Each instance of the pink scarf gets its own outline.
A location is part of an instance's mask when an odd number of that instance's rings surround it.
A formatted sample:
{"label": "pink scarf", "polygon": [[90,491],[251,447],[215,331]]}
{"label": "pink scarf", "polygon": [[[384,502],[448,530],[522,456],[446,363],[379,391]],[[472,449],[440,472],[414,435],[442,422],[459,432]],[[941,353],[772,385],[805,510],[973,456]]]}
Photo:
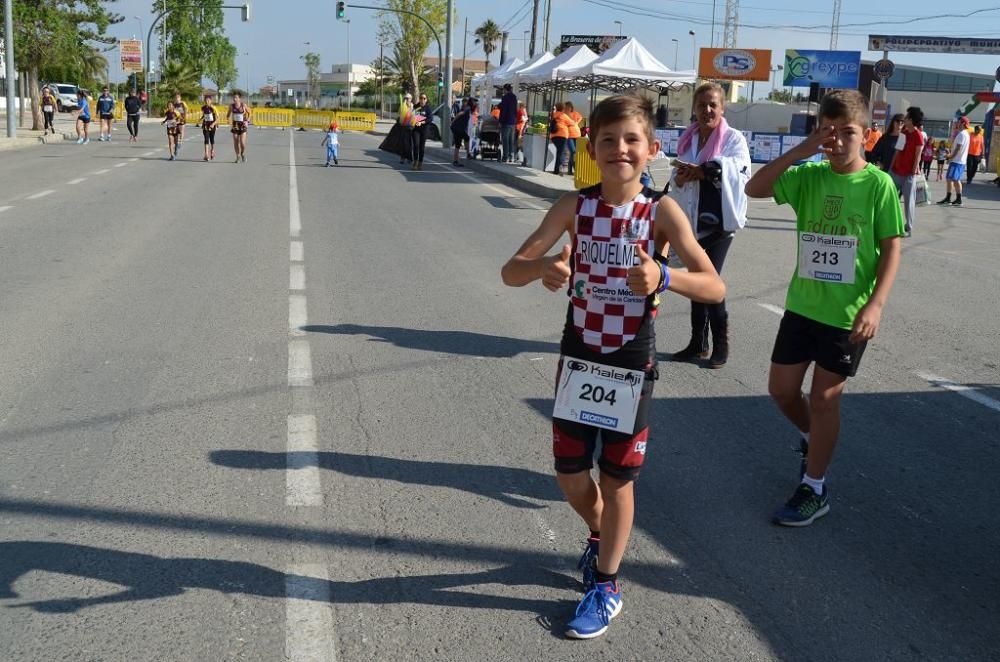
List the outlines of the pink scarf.
{"label": "pink scarf", "polygon": [[[696,159],[696,164],[702,164],[712,159],[720,154],[724,136],[729,130],[729,126],[724,117],[710,135],[705,145],[698,153]],[[678,148],[678,156],[687,154],[694,139],[698,132],[699,124],[693,123],[683,132],[679,139]]]}

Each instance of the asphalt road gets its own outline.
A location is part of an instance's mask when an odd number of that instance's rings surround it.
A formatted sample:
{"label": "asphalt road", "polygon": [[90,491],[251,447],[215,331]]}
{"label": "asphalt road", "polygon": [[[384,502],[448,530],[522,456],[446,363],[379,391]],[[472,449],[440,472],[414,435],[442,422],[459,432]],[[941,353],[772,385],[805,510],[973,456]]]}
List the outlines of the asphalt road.
{"label": "asphalt road", "polygon": [[637,486],[637,526],[622,569],[625,608],[603,639],[567,641],[560,634],[580,595],[576,563],[586,531],[562,500],[552,477],[548,418],[565,298],[536,285],[513,291],[500,283],[499,267],[540,220],[548,203],[429,159],[421,173],[401,169],[371,135],[344,134],[339,168],[323,169],[319,132],[252,131],[247,165],[233,165],[223,132],[216,162],[202,163],[198,141],[187,142],[180,162],[166,163],[159,134],[146,129],[143,143],[55,144],[3,154],[0,164],[0,660],[572,660],[588,654],[599,660],[992,660],[1000,633],[1000,535],[991,499],[1000,469],[1000,368],[998,356],[999,190],[976,183],[963,209],[921,208],[883,324],[844,400],[842,444],[829,477],[832,513],[807,530],[778,529],[767,518],[797,483],[796,435],[766,396],[768,360],[795,254],[792,215],[768,201],[756,202],[726,264],[734,355],[723,371],[665,361],[688,340],[687,305],[670,296],[657,326],[662,357],[647,464]]}

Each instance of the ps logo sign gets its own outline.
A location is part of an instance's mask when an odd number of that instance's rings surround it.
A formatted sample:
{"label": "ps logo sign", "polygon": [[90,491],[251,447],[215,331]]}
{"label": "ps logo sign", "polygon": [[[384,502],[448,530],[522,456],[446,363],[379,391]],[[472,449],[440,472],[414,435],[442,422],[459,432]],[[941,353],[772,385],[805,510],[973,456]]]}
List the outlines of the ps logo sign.
{"label": "ps logo sign", "polygon": [[738,77],[746,75],[756,67],[756,60],[750,52],[743,50],[724,50],[717,53],[713,59],[713,66],[721,75]]}

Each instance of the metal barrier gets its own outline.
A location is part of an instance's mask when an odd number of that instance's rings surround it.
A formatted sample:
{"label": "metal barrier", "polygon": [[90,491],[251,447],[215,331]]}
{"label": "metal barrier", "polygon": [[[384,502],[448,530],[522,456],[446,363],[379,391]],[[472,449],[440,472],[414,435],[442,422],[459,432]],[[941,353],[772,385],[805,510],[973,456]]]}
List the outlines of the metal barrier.
{"label": "metal barrier", "polygon": [[585,137],[577,138],[577,148],[576,153],[574,186],[578,189],[582,189],[595,185],[601,181],[601,175],[596,163],[590,156],[587,149],[589,139]]}
{"label": "metal barrier", "polygon": [[305,128],[315,128],[324,129],[328,128],[332,121],[336,121],[340,129],[351,131],[374,131],[376,116],[371,112],[297,110],[294,113],[294,126]]}
{"label": "metal barrier", "polygon": [[251,121],[255,126],[272,127],[289,128],[294,126],[295,116],[296,112],[290,109],[270,108],[262,108],[258,107],[251,110]]}
{"label": "metal barrier", "polygon": [[[256,107],[250,109],[251,124],[256,126],[289,128],[294,127],[327,129],[334,120],[341,130],[354,131],[371,131],[375,129],[376,117],[375,113],[363,111],[331,111],[301,110],[277,108]],[[189,104],[186,119],[187,124],[199,124],[202,119],[201,105]],[[229,106],[213,105],[217,120],[220,125],[229,123]],[[123,104],[118,102],[115,109],[115,118],[121,121],[125,117]]]}

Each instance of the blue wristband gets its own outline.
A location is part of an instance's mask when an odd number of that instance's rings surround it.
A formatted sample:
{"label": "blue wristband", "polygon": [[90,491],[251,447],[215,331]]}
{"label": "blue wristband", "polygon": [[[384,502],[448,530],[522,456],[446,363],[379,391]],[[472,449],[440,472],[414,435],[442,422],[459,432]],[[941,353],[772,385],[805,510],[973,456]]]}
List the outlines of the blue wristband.
{"label": "blue wristband", "polygon": [[656,293],[658,294],[666,291],[668,288],[670,280],[670,275],[668,266],[664,263],[661,262],[659,266],[661,270],[661,284]]}

